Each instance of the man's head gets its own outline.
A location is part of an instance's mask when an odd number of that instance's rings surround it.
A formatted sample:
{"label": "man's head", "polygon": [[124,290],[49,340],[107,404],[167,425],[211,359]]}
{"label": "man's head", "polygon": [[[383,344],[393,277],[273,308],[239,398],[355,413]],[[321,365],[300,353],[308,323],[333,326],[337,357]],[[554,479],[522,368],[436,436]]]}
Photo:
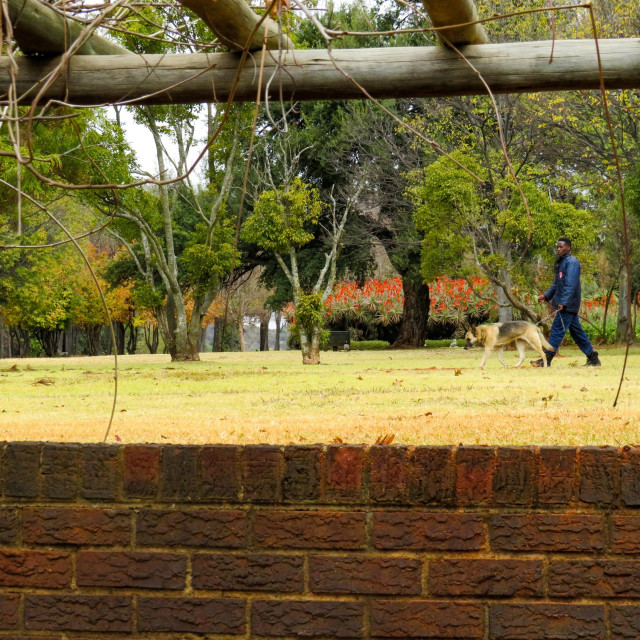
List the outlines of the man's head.
{"label": "man's head", "polygon": [[561,258],[565,256],[571,252],[571,242],[569,238],[564,237],[557,239],[556,249],[557,255]]}

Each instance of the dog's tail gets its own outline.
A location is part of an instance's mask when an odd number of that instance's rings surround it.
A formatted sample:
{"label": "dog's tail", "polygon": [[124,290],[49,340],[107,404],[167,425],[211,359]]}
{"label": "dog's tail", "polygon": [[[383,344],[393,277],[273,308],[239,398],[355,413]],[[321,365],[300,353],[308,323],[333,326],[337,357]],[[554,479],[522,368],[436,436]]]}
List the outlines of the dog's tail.
{"label": "dog's tail", "polygon": [[555,352],[555,350],[549,343],[545,338],[543,334],[541,328],[537,327],[538,332],[540,336],[541,342],[542,345],[544,349],[553,352]]}

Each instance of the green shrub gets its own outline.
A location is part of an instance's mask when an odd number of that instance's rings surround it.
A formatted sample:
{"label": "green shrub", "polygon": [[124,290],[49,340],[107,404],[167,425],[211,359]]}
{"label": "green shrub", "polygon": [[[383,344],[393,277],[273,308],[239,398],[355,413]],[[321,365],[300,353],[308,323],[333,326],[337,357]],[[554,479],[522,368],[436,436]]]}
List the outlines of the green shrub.
{"label": "green shrub", "polygon": [[381,340],[366,340],[364,341],[351,341],[350,346],[350,350],[381,350],[389,348],[390,345],[389,342]]}
{"label": "green shrub", "polygon": [[[425,340],[425,347],[434,349],[437,348],[441,348],[450,347],[453,339],[440,339],[438,340]],[[464,347],[465,343],[465,339],[456,339],[456,347]]]}

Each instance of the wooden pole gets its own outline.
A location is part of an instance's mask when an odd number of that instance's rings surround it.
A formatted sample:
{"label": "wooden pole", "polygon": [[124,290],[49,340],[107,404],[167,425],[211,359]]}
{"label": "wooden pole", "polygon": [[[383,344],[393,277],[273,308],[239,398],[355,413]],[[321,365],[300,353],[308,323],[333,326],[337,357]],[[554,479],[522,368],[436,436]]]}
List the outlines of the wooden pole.
{"label": "wooden pole", "polygon": [[253,32],[260,18],[249,6],[245,0],[180,0],[181,4],[196,13],[219,39],[221,43],[232,51],[241,51],[246,47],[250,50],[261,50],[267,33],[266,45],[268,49],[294,49],[293,43],[287,35],[281,33],[280,25],[275,21],[268,18]]}
{"label": "wooden pole", "polygon": [[[8,10],[15,39],[23,53],[27,54],[58,55],[69,49],[70,45],[80,37],[85,28],[82,24],[76,21],[66,18],[48,5],[38,0],[7,0]],[[79,48],[76,53],[82,55],[123,55],[131,52],[96,34],[90,34],[85,41]]]}
{"label": "wooden pole", "polygon": [[[272,99],[278,99],[281,86],[284,100],[337,100],[362,98],[361,84],[375,98],[422,97],[481,94],[487,93],[476,73],[455,53],[443,47],[412,47],[379,49],[337,50],[333,53],[340,72],[324,49],[284,52],[282,56],[268,54],[265,64],[264,79]],[[126,101],[147,104],[227,102],[238,71],[240,53],[182,55],[74,56],[42,98],[60,100],[79,105],[121,104]],[[482,75],[495,93],[515,93],[599,88],[599,74],[594,41],[556,41],[553,62],[548,62],[553,42],[468,45],[463,53]],[[640,88],[640,40],[636,39],[600,40],[605,85],[609,89]],[[23,104],[29,104],[43,79],[57,68],[57,59],[15,58],[17,66],[17,88]],[[259,60],[253,55],[241,70],[234,101],[254,101],[256,97]],[[0,105],[8,94],[12,69],[8,59],[0,57]]]}
{"label": "wooden pole", "polygon": [[[477,11],[473,0],[423,0],[423,5],[431,20],[434,27],[447,27],[453,25],[464,25],[478,20]],[[460,46],[468,44],[479,44],[488,43],[489,39],[483,27],[479,24],[471,24],[466,26],[454,26],[437,32],[442,43]]]}

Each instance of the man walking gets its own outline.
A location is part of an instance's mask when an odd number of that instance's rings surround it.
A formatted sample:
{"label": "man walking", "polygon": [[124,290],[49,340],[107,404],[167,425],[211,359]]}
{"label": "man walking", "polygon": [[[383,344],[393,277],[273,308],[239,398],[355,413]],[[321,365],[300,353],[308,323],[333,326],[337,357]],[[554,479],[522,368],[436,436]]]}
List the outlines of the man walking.
{"label": "man walking", "polygon": [[[554,349],[553,353],[545,350],[547,363],[550,364],[564,338],[567,329],[576,344],[587,357],[586,366],[602,366],[597,353],[594,349],[589,338],[582,327],[578,315],[581,300],[580,263],[571,253],[571,241],[564,237],[558,240],[556,245],[557,257],[555,265],[555,277],[553,285],[538,297],[539,302],[550,301],[556,312],[548,341]],[[541,358],[530,363],[537,367],[541,367],[545,364]]]}

